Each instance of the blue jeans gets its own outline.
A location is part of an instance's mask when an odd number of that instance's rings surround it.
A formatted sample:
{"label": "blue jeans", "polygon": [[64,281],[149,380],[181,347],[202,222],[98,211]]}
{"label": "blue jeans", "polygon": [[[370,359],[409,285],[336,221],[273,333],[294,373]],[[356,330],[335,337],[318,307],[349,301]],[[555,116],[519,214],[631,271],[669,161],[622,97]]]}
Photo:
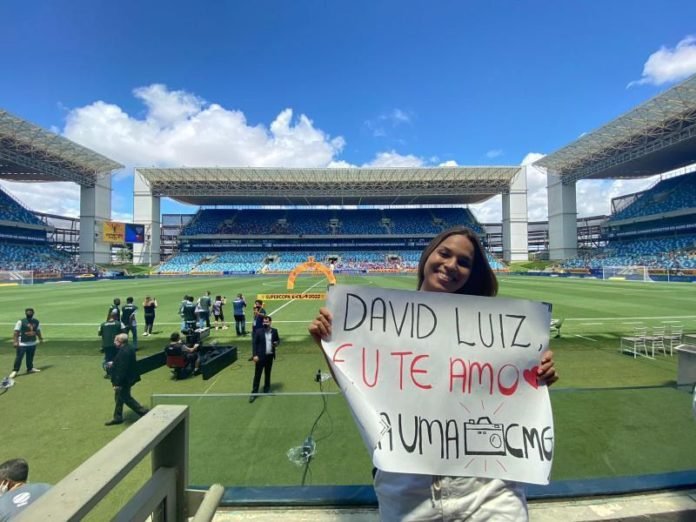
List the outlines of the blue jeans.
{"label": "blue jeans", "polygon": [[33,361],[36,348],[36,345],[28,346],[21,346],[16,348],[16,355],[13,368],[13,371],[19,372],[21,365],[23,359],[26,353],[26,363],[27,371],[33,370]]}

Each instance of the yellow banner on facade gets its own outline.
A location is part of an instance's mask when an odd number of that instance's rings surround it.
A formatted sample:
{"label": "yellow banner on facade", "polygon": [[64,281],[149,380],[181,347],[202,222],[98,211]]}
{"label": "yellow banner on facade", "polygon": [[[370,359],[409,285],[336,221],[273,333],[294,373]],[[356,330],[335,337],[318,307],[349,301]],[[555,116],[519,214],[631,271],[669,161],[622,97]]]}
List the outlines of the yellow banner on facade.
{"label": "yellow banner on facade", "polygon": [[327,294],[323,293],[305,293],[301,294],[291,293],[274,293],[270,294],[258,294],[257,299],[264,301],[277,301],[300,300],[325,300]]}
{"label": "yellow banner on facade", "polygon": [[104,222],[103,225],[102,241],[109,243],[125,243],[125,224],[118,222]]}

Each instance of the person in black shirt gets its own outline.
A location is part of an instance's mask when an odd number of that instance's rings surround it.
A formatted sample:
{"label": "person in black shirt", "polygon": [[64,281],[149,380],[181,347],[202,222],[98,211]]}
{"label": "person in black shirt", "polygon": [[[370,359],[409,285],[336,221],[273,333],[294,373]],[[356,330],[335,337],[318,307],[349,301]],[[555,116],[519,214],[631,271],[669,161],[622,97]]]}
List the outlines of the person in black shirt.
{"label": "person in black shirt", "polygon": [[136,401],[131,394],[131,389],[133,385],[140,381],[140,376],[137,368],[135,352],[132,347],[128,344],[128,336],[124,332],[115,336],[114,342],[117,352],[111,370],[111,382],[113,386],[115,399],[115,406],[113,418],[104,424],[108,426],[123,423],[123,406],[126,405],[140,416],[145,415],[149,410]]}
{"label": "person in black shirt", "polygon": [[104,359],[102,365],[106,373],[104,377],[108,378],[111,371],[112,362],[116,354],[116,348],[114,340],[116,336],[124,331],[124,326],[118,318],[118,313],[114,310],[108,320],[101,324],[98,330],[98,334],[102,339],[101,350],[104,354]]}
{"label": "person in black shirt", "polygon": [[124,333],[128,334],[130,333],[132,340],[132,346],[136,352],[138,348],[137,323],[136,311],[139,308],[133,304],[133,297],[127,297],[126,304],[121,311],[121,321],[125,326]]}
{"label": "person in black shirt", "polygon": [[165,348],[165,352],[167,356],[183,356],[186,361],[186,376],[190,375],[192,371],[194,375],[198,374],[200,367],[199,344],[195,344],[191,347],[187,346],[181,339],[179,332],[173,332],[170,337],[170,343]]}
{"label": "person in black shirt", "polygon": [[143,305],[145,324],[143,336],[147,336],[152,335],[152,331],[154,323],[155,317],[155,310],[158,305],[156,298],[151,298],[150,296],[146,296]]}

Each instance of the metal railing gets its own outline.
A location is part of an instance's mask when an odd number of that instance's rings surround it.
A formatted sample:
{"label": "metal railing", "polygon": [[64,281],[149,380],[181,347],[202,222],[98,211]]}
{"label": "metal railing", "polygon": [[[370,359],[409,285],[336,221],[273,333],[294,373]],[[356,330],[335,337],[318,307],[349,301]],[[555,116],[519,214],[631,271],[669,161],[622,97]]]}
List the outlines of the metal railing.
{"label": "metal railing", "polygon": [[[159,405],[106,445],[23,511],[17,521],[77,521],[83,518],[139,463],[148,455],[152,454],[152,476],[115,516],[112,520],[123,521],[145,520],[152,513],[154,521],[186,520],[189,515],[189,507],[196,501],[207,508],[208,513],[211,504],[220,497],[218,488],[211,489],[206,500],[201,502],[202,492],[187,492],[188,475],[189,410],[187,406],[177,405]],[[200,520],[211,520],[211,516]]]}

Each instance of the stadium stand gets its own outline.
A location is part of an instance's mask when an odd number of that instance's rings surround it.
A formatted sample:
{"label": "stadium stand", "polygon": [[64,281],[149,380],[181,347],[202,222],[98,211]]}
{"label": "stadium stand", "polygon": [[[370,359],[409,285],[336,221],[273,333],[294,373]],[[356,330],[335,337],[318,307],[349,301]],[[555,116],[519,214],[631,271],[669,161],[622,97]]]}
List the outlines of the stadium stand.
{"label": "stadium stand", "polygon": [[24,207],[5,191],[0,188],[0,270],[20,270],[33,271],[39,273],[83,273],[96,271],[96,267],[82,264],[75,261],[71,255],[63,251],[57,249],[48,241],[46,224],[33,213]]}
{"label": "stadium stand", "polygon": [[0,188],[0,221],[5,221],[9,222],[43,226],[44,224],[41,220],[19,203],[6,192]]}
{"label": "stadium stand", "polygon": [[613,222],[645,216],[655,216],[679,210],[688,209],[696,210],[696,174],[689,174],[660,181],[652,188],[638,195],[633,202],[615,214],[608,223],[609,226]]}
{"label": "stadium stand", "polygon": [[[411,271],[416,270],[422,249],[433,236],[445,229],[455,225],[464,225],[485,236],[485,231],[467,208],[433,207],[429,208],[354,208],[348,209],[296,208],[281,209],[239,208],[201,208],[183,229],[179,237],[178,253],[159,266],[159,273],[287,273],[311,256],[338,271],[362,272],[373,271]],[[489,253],[489,261],[495,270],[504,270],[505,266]]]}

